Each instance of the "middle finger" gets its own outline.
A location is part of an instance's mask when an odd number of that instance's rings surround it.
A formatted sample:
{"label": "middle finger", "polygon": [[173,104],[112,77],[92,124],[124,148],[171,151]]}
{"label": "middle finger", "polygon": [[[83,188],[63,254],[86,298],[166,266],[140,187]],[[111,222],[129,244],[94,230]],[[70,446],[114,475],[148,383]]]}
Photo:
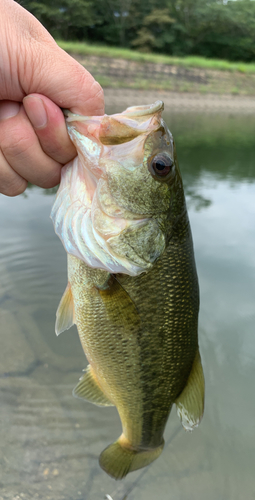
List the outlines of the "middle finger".
{"label": "middle finger", "polygon": [[6,160],[13,169],[19,175],[33,184],[46,188],[55,186],[59,182],[61,169],[62,165],[47,155],[42,149],[40,143],[32,126],[24,110],[23,106],[21,106],[16,116],[8,117],[8,109],[9,101],[2,101],[0,104],[0,148]]}

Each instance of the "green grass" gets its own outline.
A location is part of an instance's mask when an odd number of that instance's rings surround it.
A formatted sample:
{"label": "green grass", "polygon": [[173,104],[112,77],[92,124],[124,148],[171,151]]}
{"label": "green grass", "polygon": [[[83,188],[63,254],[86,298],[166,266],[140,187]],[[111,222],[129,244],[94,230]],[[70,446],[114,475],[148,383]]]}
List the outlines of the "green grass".
{"label": "green grass", "polygon": [[[94,78],[98,81],[103,88],[109,87],[112,88],[129,88],[143,90],[166,90],[171,91],[176,90],[171,82],[167,81],[160,81],[160,83],[154,82],[153,80],[149,80],[138,78],[136,78],[132,81],[127,82],[126,80],[121,80],[117,79],[113,80],[113,79],[107,76],[102,75],[95,73],[93,73]],[[187,90],[192,90],[190,85]]]}
{"label": "green grass", "polygon": [[240,90],[239,87],[233,87],[231,90],[231,94],[236,95],[240,94]]}
{"label": "green grass", "polygon": [[85,55],[91,55],[104,57],[125,59],[143,63],[148,62],[182,66],[187,67],[194,67],[198,68],[219,70],[226,71],[237,71],[243,73],[255,73],[255,63],[231,62],[224,60],[208,59],[203,57],[195,56],[179,57],[148,53],[144,53],[127,49],[104,46],[90,45],[86,43],[61,41],[57,40],[58,45],[66,51],[70,53]]}

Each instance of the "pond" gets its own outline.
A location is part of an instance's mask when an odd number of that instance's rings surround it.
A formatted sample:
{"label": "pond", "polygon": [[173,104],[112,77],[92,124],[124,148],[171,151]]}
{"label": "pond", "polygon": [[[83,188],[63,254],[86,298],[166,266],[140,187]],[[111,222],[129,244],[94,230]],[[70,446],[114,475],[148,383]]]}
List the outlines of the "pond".
{"label": "pond", "polygon": [[0,258],[0,390],[1,412],[0,435],[0,499],[103,500],[107,494],[114,500],[240,500],[255,499],[255,389],[255,146],[255,117],[242,115],[168,114],[164,115],[176,140],[177,152],[184,182],[194,242],[201,297],[199,328],[200,347],[206,382],[206,402],[204,418],[199,427],[191,433],[183,431],[174,408],[170,416],[165,435],[166,446],[158,460],[145,469],[129,474],[125,480],[117,482],[106,475],[97,464],[100,452],[120,434],[121,428],[116,408],[100,408],[72,397],[72,392],[86,363],[75,326],[56,338],[54,331],[55,313],[66,284],[66,255],[61,243],[55,234],[49,216],[54,197],[53,193],[34,187],[18,198],[0,197],[0,227],[1,235]]}

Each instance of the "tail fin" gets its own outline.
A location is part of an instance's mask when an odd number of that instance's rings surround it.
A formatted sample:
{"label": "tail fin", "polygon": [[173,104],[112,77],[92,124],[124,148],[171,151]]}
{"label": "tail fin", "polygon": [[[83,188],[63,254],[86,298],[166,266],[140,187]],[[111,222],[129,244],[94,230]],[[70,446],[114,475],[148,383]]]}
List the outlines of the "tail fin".
{"label": "tail fin", "polygon": [[126,476],[130,472],[145,467],[158,458],[161,453],[164,446],[164,440],[159,447],[153,449],[143,450],[133,450],[120,444],[120,439],[107,447],[101,454],[99,459],[99,463],[101,467],[107,474],[116,479],[121,479]]}

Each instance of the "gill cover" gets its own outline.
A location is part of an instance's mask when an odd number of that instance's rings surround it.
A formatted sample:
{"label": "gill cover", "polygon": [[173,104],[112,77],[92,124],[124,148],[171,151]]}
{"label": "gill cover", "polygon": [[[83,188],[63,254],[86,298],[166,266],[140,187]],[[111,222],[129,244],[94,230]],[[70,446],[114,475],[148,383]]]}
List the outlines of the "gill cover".
{"label": "gill cover", "polygon": [[[88,117],[73,114],[65,110],[68,133],[77,150],[78,156],[62,169],[60,186],[51,213],[55,231],[61,240],[66,251],[85,262],[89,267],[102,269],[112,273],[123,273],[134,276],[148,270],[165,249],[165,236],[156,219],[149,211],[139,206],[129,207],[123,199],[123,186],[127,192],[129,178],[134,183],[134,177],[141,172],[144,160],[146,139],[162,127],[164,123],[161,117],[163,105],[160,100],[151,105],[131,107],[121,113],[110,116]],[[122,186],[120,194],[113,194],[113,188],[116,177]],[[141,241],[146,242],[144,251],[140,253]],[[171,137],[169,133],[169,143],[172,148]],[[146,170],[146,175],[151,178],[150,173]],[[122,173],[128,176],[126,185],[126,179]],[[114,169],[115,177],[111,176]],[[159,192],[158,198],[162,199]]]}

